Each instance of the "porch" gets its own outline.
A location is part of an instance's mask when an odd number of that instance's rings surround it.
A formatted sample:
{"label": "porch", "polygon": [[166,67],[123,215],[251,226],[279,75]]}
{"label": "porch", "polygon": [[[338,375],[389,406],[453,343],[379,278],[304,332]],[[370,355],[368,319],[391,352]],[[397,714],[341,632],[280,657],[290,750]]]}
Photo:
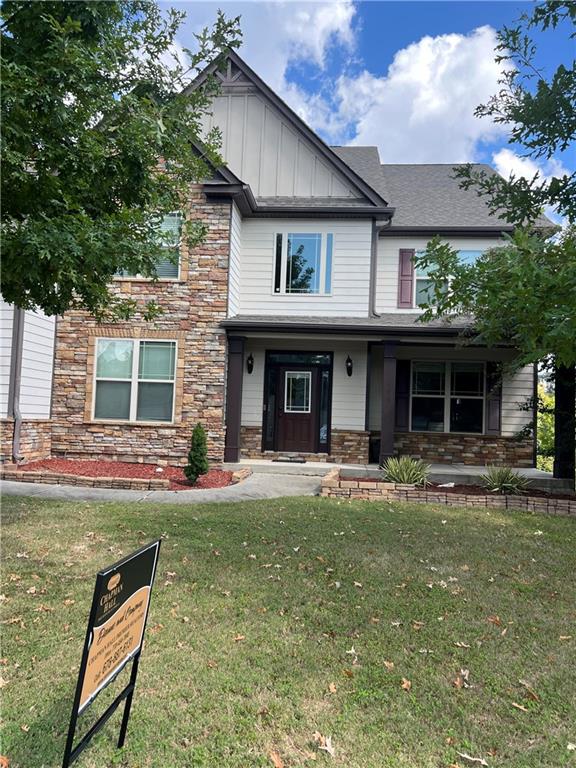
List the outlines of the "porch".
{"label": "porch", "polygon": [[489,464],[528,468],[534,467],[534,440],[528,429],[534,413],[526,405],[534,391],[534,371],[531,366],[511,375],[500,368],[513,354],[511,350],[459,346],[456,338],[422,332],[376,339],[373,334],[339,333],[337,321],[330,332],[290,332],[287,327],[276,333],[275,321],[268,322],[268,332],[251,331],[242,336],[229,335],[226,424],[227,432],[225,460],[229,462],[269,460],[296,458],[307,462],[306,467],[316,464],[368,466],[377,465],[390,455],[410,455],[438,465],[464,465],[483,469]]}

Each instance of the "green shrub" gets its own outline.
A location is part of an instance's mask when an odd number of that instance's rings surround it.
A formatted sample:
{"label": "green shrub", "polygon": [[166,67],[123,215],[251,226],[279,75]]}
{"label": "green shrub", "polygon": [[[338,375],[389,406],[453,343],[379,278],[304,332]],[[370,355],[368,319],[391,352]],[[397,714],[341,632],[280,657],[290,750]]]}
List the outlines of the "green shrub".
{"label": "green shrub", "polygon": [[196,482],[197,478],[201,475],[207,473],[209,468],[207,454],[207,442],[206,433],[202,425],[199,422],[194,428],[191,440],[191,446],[188,455],[188,463],[184,468],[184,472],[188,480],[192,483]]}
{"label": "green shrub", "polygon": [[487,473],[480,477],[480,483],[488,492],[512,495],[518,495],[526,491],[530,483],[528,479],[509,467],[489,467]]}
{"label": "green shrub", "polygon": [[552,473],[553,469],[554,457],[546,455],[537,455],[537,469]]}
{"label": "green shrub", "polygon": [[382,466],[383,474],[383,479],[388,482],[392,482],[400,484],[427,485],[430,466],[421,460],[406,456],[400,457],[392,457],[387,459]]}

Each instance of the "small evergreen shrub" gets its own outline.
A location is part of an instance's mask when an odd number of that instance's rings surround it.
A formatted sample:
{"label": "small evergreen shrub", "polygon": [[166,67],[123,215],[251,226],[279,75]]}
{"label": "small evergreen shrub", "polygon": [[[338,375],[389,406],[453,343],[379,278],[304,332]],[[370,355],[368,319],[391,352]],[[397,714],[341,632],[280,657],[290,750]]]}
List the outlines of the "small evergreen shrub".
{"label": "small evergreen shrub", "polygon": [[426,486],[428,483],[428,478],[430,466],[420,459],[416,459],[406,456],[400,457],[391,457],[386,460],[382,466],[383,474],[383,479],[387,482],[392,482],[400,484],[409,484]]}
{"label": "small evergreen shrub", "polygon": [[510,495],[520,495],[526,491],[530,483],[528,479],[509,467],[489,467],[487,472],[479,478],[482,485],[488,492]]}
{"label": "small evergreen shrub", "polygon": [[206,433],[202,425],[199,422],[194,428],[191,440],[191,446],[188,455],[188,463],[184,468],[184,472],[188,480],[192,483],[196,482],[199,476],[207,473],[209,468],[207,453],[207,442]]}

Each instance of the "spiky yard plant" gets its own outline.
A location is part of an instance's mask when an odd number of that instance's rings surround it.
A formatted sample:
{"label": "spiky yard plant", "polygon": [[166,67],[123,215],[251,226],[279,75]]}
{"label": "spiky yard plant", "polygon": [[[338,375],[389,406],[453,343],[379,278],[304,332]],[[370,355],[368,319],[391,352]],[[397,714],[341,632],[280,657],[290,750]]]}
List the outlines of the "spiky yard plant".
{"label": "spiky yard plant", "polygon": [[530,484],[528,479],[509,467],[489,467],[486,473],[480,477],[480,482],[483,487],[491,493],[495,493],[511,495],[519,495],[527,491]]}
{"label": "spiky yard plant", "polygon": [[381,467],[383,471],[383,479],[388,482],[392,482],[400,484],[409,484],[426,486],[428,483],[428,477],[430,470],[430,466],[420,459],[415,459],[408,456],[403,456],[399,457],[391,457],[386,460]]}

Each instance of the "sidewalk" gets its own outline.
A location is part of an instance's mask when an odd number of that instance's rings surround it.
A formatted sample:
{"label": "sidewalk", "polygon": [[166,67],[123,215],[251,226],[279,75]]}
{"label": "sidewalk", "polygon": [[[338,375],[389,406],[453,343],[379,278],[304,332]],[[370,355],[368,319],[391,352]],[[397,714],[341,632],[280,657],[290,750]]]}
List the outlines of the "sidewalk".
{"label": "sidewalk", "polygon": [[86,487],[4,481],[0,482],[0,495],[22,496],[47,499],[120,502],[139,502],[185,504],[225,502],[235,502],[292,496],[313,496],[319,492],[321,478],[317,476],[300,476],[266,473],[255,473],[242,482],[222,488],[182,491],[148,491],[144,492],[131,490],[90,488]]}

